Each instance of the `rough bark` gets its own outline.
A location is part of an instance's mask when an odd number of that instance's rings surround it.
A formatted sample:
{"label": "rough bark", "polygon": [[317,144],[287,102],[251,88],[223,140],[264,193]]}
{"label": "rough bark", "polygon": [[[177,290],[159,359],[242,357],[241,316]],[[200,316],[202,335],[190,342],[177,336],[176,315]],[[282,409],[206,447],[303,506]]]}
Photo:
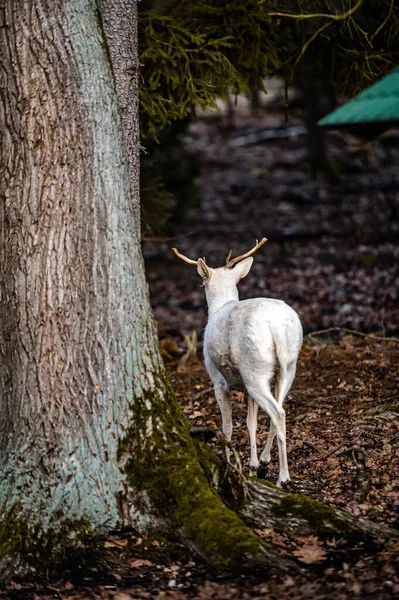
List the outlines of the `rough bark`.
{"label": "rough bark", "polygon": [[132,211],[130,183],[113,77],[94,0],[7,0],[1,8],[0,52],[2,57],[0,108],[2,137],[1,205],[0,256],[1,279],[0,330],[0,509],[11,510],[47,527],[54,521],[85,519],[98,531],[140,519],[133,504],[121,511],[121,499],[128,495],[126,476],[117,460],[119,440],[131,420],[131,404],[152,392],[161,363],[149,303],[139,243],[139,225]]}
{"label": "rough bark", "polygon": [[139,75],[140,67],[139,62],[137,20],[137,0],[99,0],[99,5],[104,32],[107,40],[115,80],[117,96],[122,118],[125,143],[130,175],[131,186],[133,193],[133,207],[136,223],[140,225],[140,208],[139,185],[140,160],[139,103]]}

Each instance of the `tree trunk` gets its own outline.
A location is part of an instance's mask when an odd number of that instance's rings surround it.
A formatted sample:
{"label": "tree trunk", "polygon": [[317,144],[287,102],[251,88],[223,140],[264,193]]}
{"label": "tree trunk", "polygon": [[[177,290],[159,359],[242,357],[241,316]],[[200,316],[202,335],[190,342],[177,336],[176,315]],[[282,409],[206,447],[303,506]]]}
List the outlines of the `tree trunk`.
{"label": "tree trunk", "polygon": [[129,167],[131,186],[133,193],[133,209],[136,222],[140,227],[140,188],[139,184],[140,162],[139,101],[139,75],[140,71],[138,45],[137,16],[137,8],[138,0],[98,0],[104,32],[107,40],[116,87],[118,102],[121,112],[127,158]]}
{"label": "tree trunk", "polygon": [[1,262],[1,342],[0,389],[1,399],[0,434],[1,504],[11,506],[18,500],[33,518],[47,524],[55,512],[61,518],[86,518],[98,528],[115,526],[122,521],[117,499],[126,487],[117,461],[118,439],[129,423],[132,399],[142,397],[154,388],[154,373],[160,366],[139,245],[139,228],[132,212],[131,192],[112,75],[94,3],[88,0],[56,1],[9,0],[2,12],[5,26],[1,29],[1,54],[5,60],[1,96],[3,154],[7,159],[1,178],[2,205],[0,242]]}
{"label": "tree trunk", "polygon": [[325,129],[316,124],[334,105],[333,98],[334,90],[325,75],[324,67],[314,60],[304,59],[300,64],[297,70],[295,78],[296,83],[302,94],[304,103],[304,121],[307,131],[307,141],[308,159],[312,176],[315,177],[319,174],[324,174],[333,179],[337,178],[333,166],[329,163],[326,151]]}
{"label": "tree trunk", "polygon": [[[250,556],[273,562],[274,556],[213,493],[201,469],[189,432],[189,424],[178,407],[167,380],[158,349],[140,251],[137,212],[132,209],[131,180],[138,180],[138,161],[128,164],[112,70],[95,0],[6,0],[1,7],[0,51],[2,58],[0,109],[5,163],[1,175],[0,286],[0,534],[0,571],[13,573],[19,564],[42,568],[61,554],[66,544],[92,532],[99,534],[128,524],[143,528],[164,519],[214,564],[231,564]],[[137,113],[135,109],[132,147],[131,156],[138,157]],[[137,107],[137,88],[132,102]]]}

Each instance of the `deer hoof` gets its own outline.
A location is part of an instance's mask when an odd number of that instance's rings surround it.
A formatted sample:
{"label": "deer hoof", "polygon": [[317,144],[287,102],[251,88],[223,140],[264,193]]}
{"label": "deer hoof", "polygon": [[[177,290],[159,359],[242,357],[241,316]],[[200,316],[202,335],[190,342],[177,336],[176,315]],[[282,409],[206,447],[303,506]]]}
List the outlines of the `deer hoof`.
{"label": "deer hoof", "polygon": [[265,479],[269,478],[267,477],[269,470],[266,462],[261,461],[258,468],[257,474],[258,478]]}

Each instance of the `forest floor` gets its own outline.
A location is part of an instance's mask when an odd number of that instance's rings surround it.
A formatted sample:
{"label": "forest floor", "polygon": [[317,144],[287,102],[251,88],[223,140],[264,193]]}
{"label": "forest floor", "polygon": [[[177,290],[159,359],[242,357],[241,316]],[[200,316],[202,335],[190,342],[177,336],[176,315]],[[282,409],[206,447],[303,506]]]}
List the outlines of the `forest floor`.
{"label": "forest floor", "polygon": [[[388,337],[399,334],[398,294],[399,250],[397,243],[399,204],[399,136],[395,134],[371,145],[370,150],[355,148],[344,134],[331,133],[328,138],[328,153],[336,169],[335,181],[309,178],[303,137],[277,138],[267,142],[248,143],[248,135],[281,125],[282,113],[254,118],[249,114],[241,114],[233,130],[206,120],[192,126],[186,136],[182,157],[190,153],[203,167],[197,181],[199,201],[188,208],[175,230],[178,239],[171,242],[146,241],[144,247],[152,302],[158,326],[163,356],[181,407],[194,426],[220,429],[221,419],[203,363],[201,335],[206,321],[205,298],[195,269],[175,259],[170,250],[171,244],[193,259],[206,255],[210,266],[221,266],[231,246],[236,254],[249,250],[256,238],[269,237],[269,242],[257,253],[252,271],[239,287],[243,297],[260,296],[283,298],[299,312],[306,334],[333,327],[356,330],[362,334],[333,331],[306,338],[300,356],[296,380],[286,402],[288,458],[292,480],[289,489],[399,530],[399,342]],[[140,536],[134,531],[109,536],[94,559],[86,547],[78,562],[58,576],[50,573],[45,581],[15,581],[0,589],[0,598],[30,599],[51,598],[118,600],[148,598],[160,600],[209,599],[250,600],[260,598],[281,600],[369,598],[375,600],[399,599],[399,540],[366,546],[358,539],[350,546],[339,538],[289,537],[278,531],[266,529],[255,532],[295,560],[299,570],[286,575],[257,571],[216,573],[178,544]],[[244,394],[233,393],[233,442],[239,468],[248,469],[249,445]],[[266,442],[268,418],[259,414],[258,448]],[[277,447],[265,477],[277,481]]]}
{"label": "forest floor", "polygon": [[[215,573],[202,561],[187,551],[178,541],[172,543],[161,538],[146,538],[133,531],[112,535],[95,547],[94,554],[88,545],[61,574],[49,573],[47,578],[11,582],[0,590],[0,599],[33,600],[58,598],[72,600],[128,600],[132,599],[181,600],[189,599],[244,600],[268,599],[273,600],[348,600],[354,598],[380,600],[399,598],[399,540],[365,545],[363,541],[354,539],[349,543],[338,537],[288,536],[281,532],[266,528],[255,532],[278,549],[282,556],[288,556],[295,560],[298,570],[289,574],[268,573],[258,570]],[[397,392],[399,380],[399,343],[354,335],[347,335],[336,341],[321,336],[306,339],[299,360],[296,380],[286,402],[288,453],[291,476],[289,492],[301,493],[399,530],[399,400]],[[220,429],[221,419],[202,360],[195,356],[183,361],[185,347],[171,338],[164,338],[162,345],[171,379],[182,409],[194,426]],[[246,407],[242,393],[235,392],[233,398],[233,447],[238,455],[238,468],[248,469],[249,440],[246,428]],[[265,444],[268,428],[268,417],[259,414],[258,448]],[[267,477],[275,483],[278,473],[277,450],[275,446]]]}

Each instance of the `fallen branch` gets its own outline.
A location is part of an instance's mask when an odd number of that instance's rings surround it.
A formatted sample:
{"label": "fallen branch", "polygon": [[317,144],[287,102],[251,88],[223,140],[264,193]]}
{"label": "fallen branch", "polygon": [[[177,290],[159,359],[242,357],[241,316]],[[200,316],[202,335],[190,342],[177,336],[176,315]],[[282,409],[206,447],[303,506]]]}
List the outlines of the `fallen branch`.
{"label": "fallen branch", "polygon": [[307,335],[308,338],[313,339],[317,336],[320,335],[333,332],[341,332],[353,335],[356,335],[361,337],[374,339],[378,341],[384,341],[396,343],[399,343],[399,338],[379,336],[374,334],[368,334],[354,330],[346,328],[338,327],[331,327],[326,329],[313,332]]}
{"label": "fallen branch", "polygon": [[206,442],[212,439],[218,438],[218,431],[212,429],[207,427],[199,426],[195,426],[197,427],[192,427],[190,430],[190,435],[191,437],[200,439]]}
{"label": "fallen branch", "polygon": [[230,141],[229,145],[233,147],[241,147],[266,141],[277,140],[284,138],[294,137],[306,134],[306,129],[304,125],[295,125],[290,127],[261,128],[261,129],[237,136]]}

